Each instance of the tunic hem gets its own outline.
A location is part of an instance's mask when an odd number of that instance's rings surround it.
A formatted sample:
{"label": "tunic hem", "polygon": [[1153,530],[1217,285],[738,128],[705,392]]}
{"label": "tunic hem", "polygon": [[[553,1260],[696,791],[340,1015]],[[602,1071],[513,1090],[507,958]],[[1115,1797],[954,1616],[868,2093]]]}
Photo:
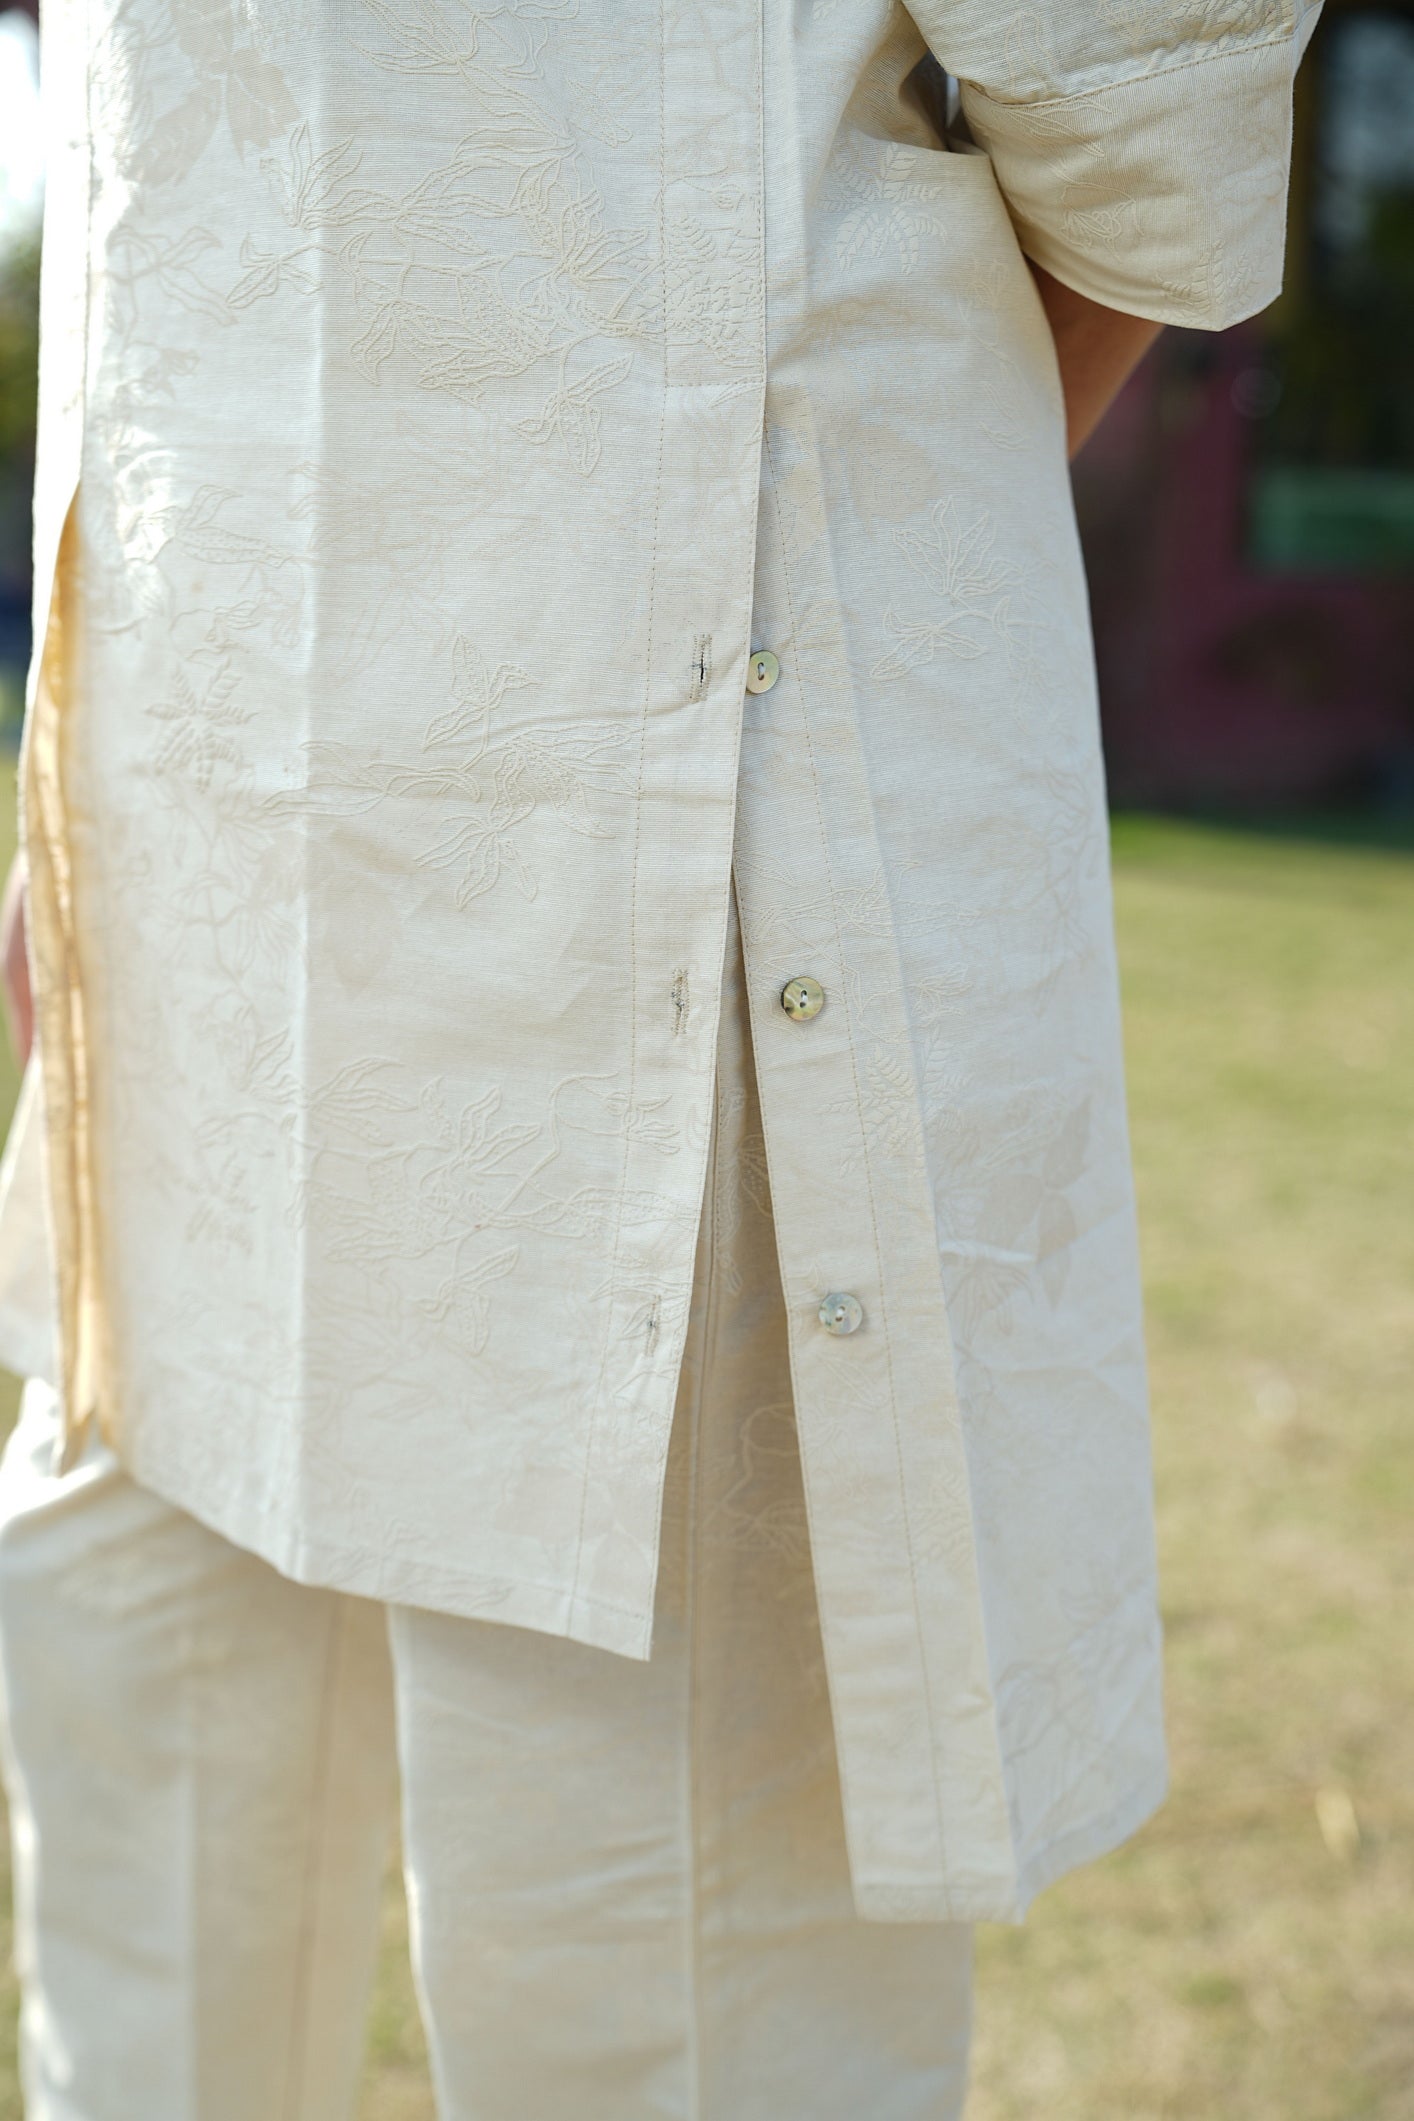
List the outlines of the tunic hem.
{"label": "tunic hem", "polygon": [[528,1628],[642,1662],[651,1652],[652,1617],[556,1586],[480,1574],[472,1570],[414,1570],[382,1564],[365,1550],[300,1536],[251,1509],[213,1506],[213,1498],[201,1482],[186,1483],[163,1459],[149,1466],[142,1451],[126,1451],[120,1438],[117,1452],[134,1480],[240,1548],[257,1555],[280,1574],[310,1588],[331,1590],[389,1605],[420,1607],[453,1616]]}
{"label": "tunic hem", "polygon": [[883,1922],[999,1922],[1019,1926],[1040,1892],[1073,1870],[1114,1852],[1157,1812],[1168,1794],[1168,1768],[1163,1762],[1135,1782],[1126,1797],[1040,1848],[1022,1868],[1013,1888],[994,1882],[921,1885],[914,1880],[892,1881],[880,1878],[856,1880],[853,1899],[860,1919]]}

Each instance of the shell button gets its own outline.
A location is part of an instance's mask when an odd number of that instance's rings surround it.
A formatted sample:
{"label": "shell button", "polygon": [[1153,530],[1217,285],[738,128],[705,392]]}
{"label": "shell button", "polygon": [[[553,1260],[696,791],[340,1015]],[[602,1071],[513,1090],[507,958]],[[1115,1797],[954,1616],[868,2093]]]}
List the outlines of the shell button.
{"label": "shell button", "polygon": [[777,681],[780,673],[780,664],[775,654],[769,650],[759,650],[752,653],[748,662],[746,684],[748,692],[763,693],[771,689]]}
{"label": "shell button", "polygon": [[827,1331],[836,1336],[852,1335],[862,1325],[864,1317],[863,1308],[857,1297],[849,1293],[831,1292],[822,1299],[819,1308],[820,1321]]}
{"label": "shell button", "polygon": [[809,975],[799,975],[790,979],[781,990],[781,1005],[789,1016],[796,1021],[808,1021],[819,1014],[824,1005],[825,998],[824,989],[818,981]]}

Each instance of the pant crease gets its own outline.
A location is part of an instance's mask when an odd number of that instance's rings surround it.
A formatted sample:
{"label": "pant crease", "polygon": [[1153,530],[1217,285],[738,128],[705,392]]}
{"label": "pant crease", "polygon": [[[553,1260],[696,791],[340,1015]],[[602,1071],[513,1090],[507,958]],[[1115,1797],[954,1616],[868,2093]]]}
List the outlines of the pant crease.
{"label": "pant crease", "polygon": [[181,1792],[181,1903],[185,1930],[181,1965],[177,1976],[186,2005],[179,2034],[183,2043],[179,2069],[186,2088],[185,2111],[192,2121],[201,2121],[203,2102],[200,2060],[204,2017],[201,1998],[204,1958],[201,1950],[200,1863],[198,1848],[201,1818],[199,1753],[197,1735],[200,1722],[195,1702],[196,1651],[190,1619],[178,1623],[182,1695]]}
{"label": "pant crease", "polygon": [[295,1963],[292,1974],[290,2018],[281,2121],[298,2121],[304,2098],[309,2027],[309,2002],[313,1954],[318,1931],[328,1807],[321,1799],[329,1773],[334,1702],[336,1698],[344,1637],[345,1607],[341,1599],[333,1603],[315,1743],[309,1807],[306,1815],[311,1822],[301,1883],[299,1919],[295,1929]]}
{"label": "pant crease", "polygon": [[713,1085],[713,1125],[704,1201],[706,1286],[702,1298],[701,1357],[691,1407],[687,1476],[684,1612],[686,1718],[685,1761],[687,1914],[688,1934],[686,1942],[688,2103],[689,2121],[703,2121],[700,1817],[698,1683],[700,1656],[700,1601],[698,1596],[700,1471],[703,1413],[707,1401],[717,1280],[717,1203],[721,1081],[719,1065]]}

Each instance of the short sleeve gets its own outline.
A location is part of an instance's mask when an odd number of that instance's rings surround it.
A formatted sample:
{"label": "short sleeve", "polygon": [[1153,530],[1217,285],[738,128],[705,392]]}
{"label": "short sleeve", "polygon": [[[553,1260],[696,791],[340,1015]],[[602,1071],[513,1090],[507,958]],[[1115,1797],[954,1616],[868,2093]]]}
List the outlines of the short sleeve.
{"label": "short sleeve", "polygon": [[1197,0],[1163,6],[1151,0],[1053,0],[1050,7],[998,8],[993,0],[933,0],[915,12],[939,59],[959,80],[962,108],[974,140],[989,154],[1025,253],[1057,278],[1100,303],[1161,322],[1218,329],[1263,309],[1281,290],[1294,76],[1321,0]]}

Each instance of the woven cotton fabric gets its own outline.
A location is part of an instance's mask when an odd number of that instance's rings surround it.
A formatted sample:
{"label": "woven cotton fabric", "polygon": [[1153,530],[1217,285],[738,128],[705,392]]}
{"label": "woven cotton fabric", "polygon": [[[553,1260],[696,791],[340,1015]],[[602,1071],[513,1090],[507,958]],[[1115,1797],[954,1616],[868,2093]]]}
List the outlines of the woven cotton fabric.
{"label": "woven cotton fabric", "polygon": [[[1143,1364],[1092,667],[1054,354],[1025,253],[1099,300],[1154,318],[1220,327],[1267,302],[1279,283],[1293,69],[1314,12],[1267,0],[887,4],[889,0],[50,0],[45,62],[51,138],[38,543],[41,629],[24,778],[63,1386],[71,1423],[97,1419],[136,1478],[293,1576],[371,1596],[535,1627],[638,1658],[650,1651],[661,1497],[704,1183],[729,891],[735,874],[811,1531],[861,1908],[959,1921],[1017,1912],[1046,1878],[1116,1839],[1157,1801],[1163,1775]],[[961,85],[955,140],[916,71],[929,50]],[[825,990],[809,1022],[778,1003],[801,974]],[[747,655],[769,648],[781,669],[769,691],[746,691]],[[858,1332],[821,1327],[830,1292],[856,1299]]]}

